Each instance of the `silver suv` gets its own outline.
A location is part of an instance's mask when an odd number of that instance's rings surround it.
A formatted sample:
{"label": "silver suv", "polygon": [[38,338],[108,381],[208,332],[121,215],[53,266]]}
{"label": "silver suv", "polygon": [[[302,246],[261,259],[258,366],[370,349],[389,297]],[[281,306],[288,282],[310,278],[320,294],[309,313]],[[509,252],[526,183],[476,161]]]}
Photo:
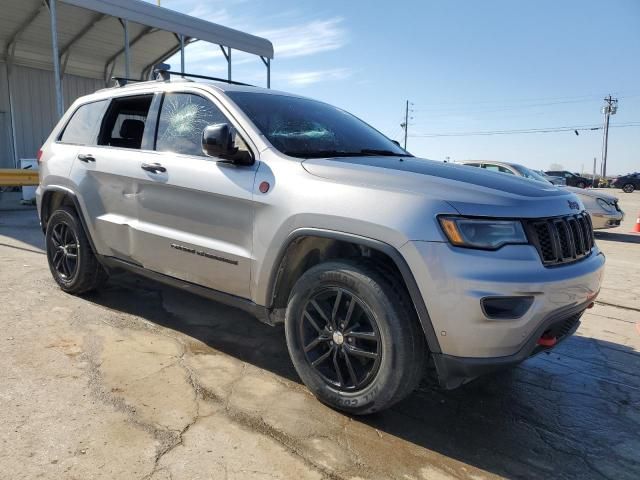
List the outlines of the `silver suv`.
{"label": "silver suv", "polygon": [[364,414],[384,409],[410,394],[430,365],[442,388],[454,388],[486,372],[516,364],[537,353],[549,349],[574,332],[585,309],[592,305],[600,287],[605,257],[594,243],[589,216],[577,196],[552,186],[462,166],[415,158],[376,130],[350,114],[325,103],[286,93],[246,86],[181,80],[145,82],[101,91],[75,101],[39,152],[41,182],[36,194],[51,273],[64,292],[79,294],[95,289],[116,269],[131,271],[246,310],[270,325],[283,323],[289,352],[301,379],[322,402],[351,413]]}

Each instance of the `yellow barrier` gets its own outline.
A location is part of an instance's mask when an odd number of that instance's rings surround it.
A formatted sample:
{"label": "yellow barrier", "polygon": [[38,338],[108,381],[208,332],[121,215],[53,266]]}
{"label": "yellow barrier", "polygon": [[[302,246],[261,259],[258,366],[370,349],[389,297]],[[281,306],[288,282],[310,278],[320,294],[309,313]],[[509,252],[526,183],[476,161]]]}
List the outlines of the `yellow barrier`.
{"label": "yellow barrier", "polygon": [[29,169],[0,169],[0,186],[37,186],[39,183],[38,171]]}

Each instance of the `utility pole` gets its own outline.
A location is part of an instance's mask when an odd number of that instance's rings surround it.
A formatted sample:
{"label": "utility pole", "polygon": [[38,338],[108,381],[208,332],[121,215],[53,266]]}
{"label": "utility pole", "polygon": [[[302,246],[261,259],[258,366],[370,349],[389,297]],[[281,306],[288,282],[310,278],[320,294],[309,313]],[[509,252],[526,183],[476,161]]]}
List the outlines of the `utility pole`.
{"label": "utility pole", "polygon": [[601,176],[604,181],[606,175],[608,143],[608,132],[609,128],[610,116],[616,114],[617,110],[618,103],[618,99],[613,99],[610,95],[604,99],[605,103],[601,110],[604,115],[604,126],[602,154],[602,172]]}
{"label": "utility pole", "polygon": [[407,147],[407,142],[408,132],[409,120],[413,118],[412,116],[410,119],[409,114],[410,110],[409,107],[410,103],[409,100],[406,100],[405,111],[405,118],[404,122],[400,124],[404,131],[404,148],[406,151]]}

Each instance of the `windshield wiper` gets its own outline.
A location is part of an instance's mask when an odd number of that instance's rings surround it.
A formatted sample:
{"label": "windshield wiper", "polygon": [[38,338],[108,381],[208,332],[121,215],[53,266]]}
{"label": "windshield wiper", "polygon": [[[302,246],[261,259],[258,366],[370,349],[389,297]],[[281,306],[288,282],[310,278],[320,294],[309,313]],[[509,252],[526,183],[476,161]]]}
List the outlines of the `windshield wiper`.
{"label": "windshield wiper", "polygon": [[360,154],[366,155],[389,156],[405,156],[412,157],[412,155],[408,153],[400,153],[389,150],[379,149],[360,149]]}
{"label": "windshield wiper", "polygon": [[359,156],[363,155],[359,152],[354,152],[335,150],[314,150],[310,151],[284,151],[284,153],[289,156],[304,158],[318,158],[341,157]]}
{"label": "windshield wiper", "polygon": [[392,150],[374,149],[362,149],[358,151],[325,150],[301,151],[284,151],[284,153],[289,156],[304,158],[319,158],[342,157],[373,156],[413,156],[408,153],[404,154],[391,151]]}

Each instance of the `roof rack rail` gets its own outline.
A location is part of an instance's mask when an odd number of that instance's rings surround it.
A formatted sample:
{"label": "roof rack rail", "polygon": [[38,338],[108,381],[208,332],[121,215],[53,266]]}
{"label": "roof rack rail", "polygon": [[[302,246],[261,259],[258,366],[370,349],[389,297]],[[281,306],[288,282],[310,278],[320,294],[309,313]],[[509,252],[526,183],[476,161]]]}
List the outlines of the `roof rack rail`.
{"label": "roof rack rail", "polygon": [[255,85],[244,83],[222,78],[186,73],[178,72],[170,70],[170,65],[166,64],[159,64],[154,67],[153,72],[155,79],[161,81],[166,81],[170,80],[170,76],[173,75],[189,78],[193,78],[210,80],[227,83],[235,85],[248,86],[254,87]]}
{"label": "roof rack rail", "polygon": [[126,86],[129,82],[133,82],[135,83],[143,81],[139,79],[128,78],[124,77],[114,77],[116,76],[112,77],[111,78],[115,85],[113,86],[121,87]]}

